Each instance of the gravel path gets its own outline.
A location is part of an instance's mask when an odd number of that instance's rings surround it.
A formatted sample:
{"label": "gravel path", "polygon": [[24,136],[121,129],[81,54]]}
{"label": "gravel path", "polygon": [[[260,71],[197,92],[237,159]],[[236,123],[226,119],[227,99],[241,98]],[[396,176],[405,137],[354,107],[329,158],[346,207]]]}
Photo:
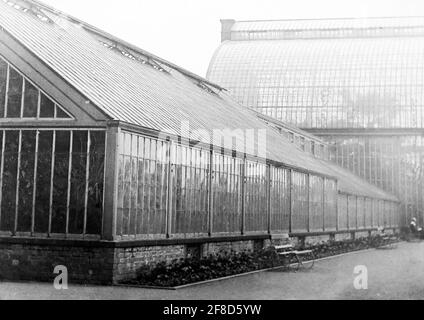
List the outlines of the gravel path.
{"label": "gravel path", "polygon": [[[394,249],[371,250],[353,253],[317,262],[312,270],[304,270],[296,273],[276,271],[261,273],[174,291],[154,290],[118,287],[75,286],[70,284],[69,289],[60,291],[54,289],[52,284],[0,282],[0,299],[172,299],[188,299],[192,300],[205,299],[241,300],[258,299],[402,299],[424,299],[424,242],[419,243],[401,243]],[[354,268],[359,265],[366,266],[368,271],[368,290],[356,290],[353,284],[355,276]]]}

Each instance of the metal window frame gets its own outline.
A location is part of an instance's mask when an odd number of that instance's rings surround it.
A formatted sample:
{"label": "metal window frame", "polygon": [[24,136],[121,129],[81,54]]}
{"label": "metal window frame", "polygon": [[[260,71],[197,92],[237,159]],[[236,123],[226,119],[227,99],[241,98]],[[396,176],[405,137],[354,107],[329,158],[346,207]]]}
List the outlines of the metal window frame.
{"label": "metal window frame", "polygon": [[[17,172],[16,177],[15,204],[13,230],[10,230],[12,236],[51,237],[68,238],[82,238],[93,239],[101,236],[101,234],[97,235],[87,234],[86,229],[88,209],[88,194],[90,166],[91,131],[107,131],[100,129],[87,129],[61,128],[41,128],[37,129],[31,128],[8,128],[2,130],[1,156],[0,175],[0,191],[3,187],[4,165],[5,137],[7,132],[17,131],[19,135]],[[85,179],[84,202],[84,228],[82,234],[73,234],[69,233],[69,217],[71,190],[71,184],[73,145],[73,140],[74,132],[79,130],[87,131],[86,170]],[[56,135],[58,131],[64,131],[69,132],[70,138],[67,180],[68,182],[66,198],[66,222],[65,233],[56,234],[52,232],[52,225],[54,186],[54,176],[56,165],[56,144],[57,140]],[[45,234],[35,233],[35,218],[36,200],[38,185],[37,177],[38,173],[39,145],[39,136],[42,131],[52,131],[51,152],[50,177],[48,223],[48,229]],[[30,231],[26,232],[18,232],[19,226],[19,217],[20,177],[22,169],[21,167],[22,147],[22,136],[25,131],[35,131],[35,144],[33,178],[32,194],[31,223]],[[0,192],[0,221],[2,210],[2,192]],[[104,198],[102,204],[104,207]]]}

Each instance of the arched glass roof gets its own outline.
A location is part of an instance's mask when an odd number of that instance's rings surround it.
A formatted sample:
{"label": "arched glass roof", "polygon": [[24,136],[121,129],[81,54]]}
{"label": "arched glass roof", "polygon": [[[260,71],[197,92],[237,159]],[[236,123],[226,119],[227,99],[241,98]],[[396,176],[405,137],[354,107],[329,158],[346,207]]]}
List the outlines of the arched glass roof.
{"label": "arched glass roof", "polygon": [[411,35],[423,34],[424,30],[424,17],[387,17],[383,18],[363,18],[333,19],[308,19],[286,20],[245,21],[238,21],[233,24],[231,28],[231,40],[257,40],[305,38],[352,37],[363,37]]}
{"label": "arched glass roof", "polygon": [[[318,36],[312,39],[246,40],[223,42],[216,52],[210,64],[207,76],[210,80],[228,89],[238,102],[271,117],[305,128],[424,128],[424,34],[417,36],[406,35],[398,36],[393,32],[389,38],[387,35],[380,37],[323,38]],[[312,23],[267,21],[269,22],[236,22],[231,30],[231,39],[242,30],[253,32],[257,30],[297,30],[317,27]],[[405,26],[424,26],[422,18],[404,18],[399,21],[384,20],[386,25],[397,26],[401,31]],[[343,22],[330,20],[327,24],[334,29]],[[379,21],[372,21],[367,24],[377,27]],[[324,24],[321,30],[327,30]],[[356,26],[351,23],[348,27]]]}

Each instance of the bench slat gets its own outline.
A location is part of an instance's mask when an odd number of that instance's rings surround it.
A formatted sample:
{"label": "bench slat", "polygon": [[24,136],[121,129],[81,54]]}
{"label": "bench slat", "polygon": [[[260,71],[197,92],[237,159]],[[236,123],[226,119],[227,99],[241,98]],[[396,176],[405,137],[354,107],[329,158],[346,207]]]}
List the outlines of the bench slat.
{"label": "bench slat", "polygon": [[289,251],[285,252],[279,252],[278,255],[291,255],[295,254],[295,251]]}
{"label": "bench slat", "polygon": [[305,254],[310,254],[314,252],[311,250],[305,250],[303,251],[294,251],[295,254],[300,254],[298,255]]}
{"label": "bench slat", "polygon": [[275,250],[290,249],[294,248],[293,247],[293,245],[280,245],[278,246],[274,246]]}

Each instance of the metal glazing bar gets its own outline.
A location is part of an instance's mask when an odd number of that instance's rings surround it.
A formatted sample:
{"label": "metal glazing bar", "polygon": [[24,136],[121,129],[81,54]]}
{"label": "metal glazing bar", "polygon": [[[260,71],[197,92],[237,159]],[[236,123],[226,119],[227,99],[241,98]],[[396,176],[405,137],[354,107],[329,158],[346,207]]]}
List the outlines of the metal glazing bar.
{"label": "metal glazing bar", "polygon": [[311,210],[310,201],[310,197],[311,199],[310,192],[311,188],[310,187],[310,174],[307,174],[306,177],[306,182],[307,206],[307,231],[310,232],[311,230],[311,222],[310,224],[311,217],[310,208]]}
{"label": "metal glazing bar", "polygon": [[350,224],[349,219],[350,221],[349,204],[349,197],[350,196],[346,195],[346,199],[347,203],[346,208],[347,208],[346,212],[347,210],[347,230],[350,230]]}
{"label": "metal glazing bar", "polygon": [[36,119],[39,120],[40,118],[41,102],[41,93],[38,89],[37,105],[37,110]]}
{"label": "metal glazing bar", "polygon": [[168,156],[167,162],[168,164],[168,183],[167,196],[166,200],[167,202],[166,221],[166,234],[167,238],[170,238],[172,234],[172,229],[173,199],[173,180],[174,174],[175,168],[174,170],[173,155],[173,150],[174,146],[172,141],[170,139],[167,144]]}
{"label": "metal glazing bar", "polygon": [[[168,183],[167,177],[164,173],[168,174],[168,172],[165,167],[166,162],[167,164],[166,154],[168,149],[168,145],[164,142],[160,140],[156,142],[161,145],[161,149],[160,147],[161,153],[157,156],[161,159],[158,159],[158,163],[160,164],[161,172],[160,179],[159,184],[160,182],[160,193],[159,198],[160,206],[160,210],[165,212],[164,223],[165,235],[167,232],[167,228],[166,230],[167,222],[167,206],[166,202],[168,197],[165,193],[165,186],[169,184]],[[165,195],[165,208],[163,208],[163,201],[164,193]]]}
{"label": "metal glazing bar", "polygon": [[72,167],[73,147],[73,131],[71,131],[70,134],[69,156],[68,161],[68,166],[67,187],[67,193],[66,214],[66,229],[65,234],[68,235],[69,233],[69,216],[70,208],[71,188]]}
{"label": "metal glazing bar", "polygon": [[5,102],[4,115],[5,119],[7,117],[8,107],[9,86],[10,80],[10,66],[8,62],[7,66],[7,70],[6,85]]}
{"label": "metal glazing bar", "polygon": [[241,233],[243,236],[245,232],[245,228],[246,220],[245,222],[246,216],[246,208],[245,204],[246,200],[246,196],[245,192],[247,180],[246,179],[245,173],[246,165],[246,158],[244,155],[240,168],[240,172],[242,184],[241,185],[242,189],[241,190],[241,206],[242,210],[241,215]]}
{"label": "metal glazing bar", "polygon": [[22,81],[21,99],[20,113],[20,117],[22,120],[23,116],[24,110],[25,97],[26,85],[26,81],[24,77]]}
{"label": "metal glazing bar", "polygon": [[339,202],[338,185],[338,181],[335,181],[335,208],[336,212],[335,216],[336,222],[336,231],[339,231],[339,210],[340,210],[339,206]]}
{"label": "metal glazing bar", "polygon": [[145,207],[145,192],[149,190],[149,186],[146,187],[146,169],[148,165],[149,161],[146,157],[146,152],[145,152],[148,139],[149,138],[143,137],[140,138],[143,139],[143,147],[142,154],[141,158],[143,159],[142,178],[141,176],[142,182],[142,191],[141,193],[143,198],[141,200],[141,216],[140,231],[142,234],[143,230],[143,223],[145,219],[146,208]]}
{"label": "metal glazing bar", "polygon": [[209,152],[209,160],[208,177],[209,175],[208,184],[208,207],[209,227],[209,231],[208,229],[209,236],[212,236],[213,232],[214,215],[213,204],[213,182],[215,173],[213,168],[214,162],[214,154],[212,150],[212,148]]}
{"label": "metal glazing bar", "polygon": [[[133,160],[132,151],[134,134],[129,134],[130,140],[128,144],[130,148],[128,158],[129,156],[129,182],[125,182],[125,183],[129,183],[128,198],[129,196],[128,209],[128,213],[127,230],[128,234],[126,235],[131,235],[130,232],[131,217],[132,209],[132,180]],[[157,146],[156,149],[156,157],[158,157],[157,152]],[[124,175],[125,177],[125,173],[124,171]],[[159,141],[156,142],[159,143]]]}
{"label": "metal glazing bar", "polygon": [[106,183],[106,175],[108,174],[107,170],[106,159],[108,152],[108,146],[107,135],[105,132],[104,137],[104,151],[103,158],[104,156],[103,169],[103,187],[102,194],[103,192],[102,203],[102,208],[101,227],[101,232],[102,238],[104,234],[104,230],[105,210],[105,197],[106,191],[105,193]]}
{"label": "metal glazing bar", "polygon": [[271,181],[271,165],[267,165],[266,169],[267,169],[266,183],[267,189],[267,212],[268,222],[267,220],[268,226],[267,225],[268,230],[268,233],[272,234],[271,233],[271,190],[271,186],[272,188]]}
{"label": "metal glazing bar", "polygon": [[51,233],[52,216],[53,210],[53,196],[54,188],[53,184],[54,180],[55,159],[56,139],[56,131],[53,131],[52,152],[51,170],[50,175],[51,173],[50,180],[50,189],[49,210],[49,217],[48,234],[50,237]]}
{"label": "metal glazing bar", "polygon": [[[122,148],[121,146],[122,153],[121,155],[118,151],[118,182],[119,180],[120,171],[122,168],[122,191],[121,189],[122,196],[119,196],[119,191],[118,194],[118,202],[120,197],[122,198],[122,203],[118,203],[118,209],[121,204],[122,205],[121,216],[121,217],[117,216],[121,220],[119,224],[120,230],[117,230],[117,235],[118,233],[121,237],[123,234],[124,229],[123,224],[125,212],[125,183],[126,185],[125,176],[125,162],[126,154],[125,156],[126,140],[127,134],[123,132],[120,132],[118,138],[119,142],[122,142]],[[119,158],[123,159],[121,165],[119,162]],[[120,168],[119,169],[119,164],[122,167]],[[118,188],[119,187],[119,183],[117,183]]]}
{"label": "metal glazing bar", "polygon": [[19,133],[18,152],[18,157],[17,162],[18,160],[17,166],[16,183],[15,204],[15,215],[14,226],[13,235],[15,235],[17,231],[18,225],[18,221],[19,201],[19,197],[20,179],[21,161],[22,141],[22,132],[20,129]]}
{"label": "metal glazing bar", "polygon": [[326,187],[325,180],[326,180],[325,178],[321,178],[322,180],[322,215],[323,231],[325,231],[325,205],[326,201],[325,192]]}
{"label": "metal glazing bar", "polygon": [[136,180],[135,201],[135,209],[134,226],[133,228],[134,232],[134,238],[137,238],[137,225],[139,208],[138,207],[139,184],[139,174],[138,176],[139,168],[139,156],[140,152],[139,147],[139,141],[141,137],[137,135],[135,135],[136,141],[136,150],[137,150],[134,157],[135,157],[136,165]]}
{"label": "metal glazing bar", "polygon": [[359,226],[358,215],[358,198],[360,197],[356,196],[355,195],[356,207],[356,211],[355,209],[356,217],[356,228],[357,230]]}
{"label": "metal glazing bar", "polygon": [[294,170],[290,169],[288,171],[288,184],[289,202],[289,232],[292,233],[293,231],[292,223],[293,207],[292,201],[293,185],[292,183],[293,177],[292,178],[293,171]]}
{"label": "metal glazing bar", "polygon": [[35,231],[35,208],[36,204],[37,184],[38,164],[38,160],[39,140],[39,135],[40,133],[38,129],[36,132],[35,152],[34,157],[33,187],[32,211],[31,216],[31,234],[33,235]]}
{"label": "metal glazing bar", "polygon": [[83,235],[87,235],[87,224],[88,204],[88,197],[90,178],[90,159],[91,153],[90,155],[91,145],[91,132],[89,129],[87,132],[87,140],[86,161],[86,169],[85,184],[84,205],[84,210],[83,231]]}
{"label": "metal glazing bar", "polygon": [[1,155],[0,166],[0,222],[1,224],[2,212],[2,198],[3,180],[4,162],[5,143],[6,135],[6,131],[3,130],[2,133]]}

